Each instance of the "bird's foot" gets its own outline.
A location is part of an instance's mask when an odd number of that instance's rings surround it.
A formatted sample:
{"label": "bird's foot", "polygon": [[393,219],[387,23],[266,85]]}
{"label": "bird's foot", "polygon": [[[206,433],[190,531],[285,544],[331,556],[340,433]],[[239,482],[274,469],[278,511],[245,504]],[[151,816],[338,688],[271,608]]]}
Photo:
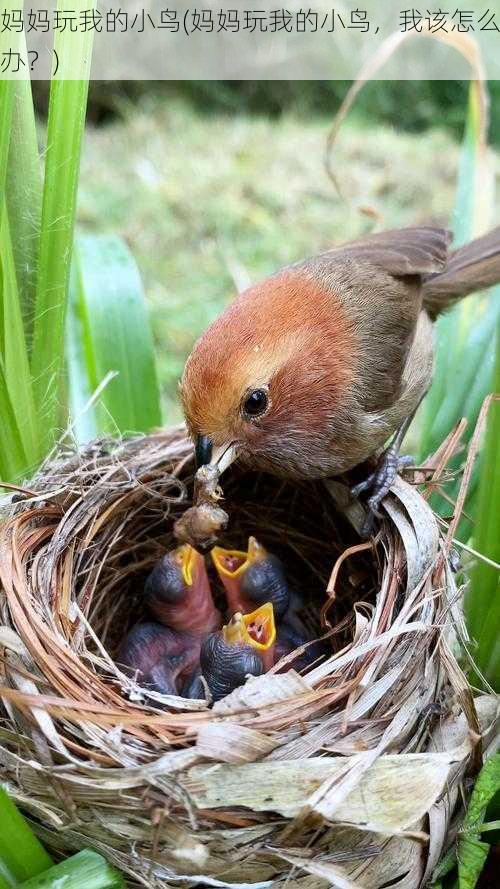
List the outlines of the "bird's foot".
{"label": "bird's foot", "polygon": [[389,491],[400,469],[413,464],[414,460],[411,456],[400,456],[399,451],[399,443],[394,443],[381,455],[376,469],[360,482],[351,488],[351,496],[356,497],[366,492],[370,492],[367,501],[367,514],[360,532],[362,537],[369,537],[373,530],[375,518],[381,518],[379,506]]}

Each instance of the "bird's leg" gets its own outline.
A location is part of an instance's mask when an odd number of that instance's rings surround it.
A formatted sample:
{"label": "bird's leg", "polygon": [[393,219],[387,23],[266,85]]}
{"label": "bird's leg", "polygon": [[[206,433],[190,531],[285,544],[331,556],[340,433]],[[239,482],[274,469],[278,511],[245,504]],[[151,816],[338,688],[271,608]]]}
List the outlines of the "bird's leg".
{"label": "bird's leg", "polygon": [[366,491],[370,492],[367,502],[368,512],[360,533],[364,537],[368,537],[372,531],[375,517],[379,517],[379,505],[389,491],[400,469],[413,463],[413,458],[409,456],[401,456],[399,452],[403,440],[413,419],[415,411],[400,425],[390,444],[379,458],[377,468],[359,483],[351,488],[351,494],[356,497]]}

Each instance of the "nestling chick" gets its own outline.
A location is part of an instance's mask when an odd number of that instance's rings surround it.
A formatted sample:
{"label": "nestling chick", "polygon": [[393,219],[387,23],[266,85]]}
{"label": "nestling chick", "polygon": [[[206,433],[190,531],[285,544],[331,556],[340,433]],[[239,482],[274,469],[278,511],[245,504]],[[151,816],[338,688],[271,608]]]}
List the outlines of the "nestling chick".
{"label": "nestling chick", "polygon": [[[197,342],[187,362],[181,385],[185,416],[200,462],[217,464],[221,473],[235,458],[252,467],[286,477],[308,479],[335,476],[372,457],[410,419],[431,383],[433,358],[432,321],[456,299],[500,281],[500,228],[454,252],[448,252],[449,234],[442,229],[424,226],[372,235],[283,269],[238,296]],[[371,505],[374,509],[393,481],[398,462],[393,459],[375,479]]]}
{"label": "nestling chick", "polygon": [[145,602],[157,619],[174,630],[187,632],[203,637],[221,626],[221,616],[214,604],[207,574],[204,558],[190,544],[185,544],[167,553],[156,565],[145,583]]}
{"label": "nestling chick", "polygon": [[[214,700],[219,700],[244,683],[249,675],[259,676],[271,666],[273,661],[273,648],[276,636],[272,605],[267,604],[248,615],[234,614],[227,625],[219,632],[211,634],[202,644],[200,661],[202,673],[206,680]],[[270,657],[265,656],[270,652]]]}
{"label": "nestling chick", "polygon": [[225,588],[230,613],[240,611],[246,614],[257,604],[268,602],[273,606],[274,617],[277,625],[275,643],[266,652],[264,660],[266,670],[275,665],[279,660],[306,643],[312,642],[303,653],[299,653],[295,659],[287,664],[286,669],[302,670],[326,653],[326,648],[319,642],[313,642],[300,619],[298,612],[303,606],[302,597],[290,590],[281,560],[273,554],[268,552],[254,537],[249,537],[247,552],[214,547],[210,553],[219,576]]}
{"label": "nestling chick", "polygon": [[186,633],[178,632],[154,622],[151,621],[135,625],[123,640],[116,660],[136,675],[139,684],[162,694],[181,695],[195,697],[197,693],[191,693],[194,679],[199,671],[199,664],[201,640]]}
{"label": "nestling chick", "polygon": [[290,604],[290,592],[281,562],[277,557],[269,553],[252,535],[248,541],[247,552],[236,550],[229,550],[217,546],[212,549],[210,554],[218,574],[224,586],[230,613],[241,612],[245,614],[252,611],[256,606],[268,602],[272,602],[275,620],[280,621]]}

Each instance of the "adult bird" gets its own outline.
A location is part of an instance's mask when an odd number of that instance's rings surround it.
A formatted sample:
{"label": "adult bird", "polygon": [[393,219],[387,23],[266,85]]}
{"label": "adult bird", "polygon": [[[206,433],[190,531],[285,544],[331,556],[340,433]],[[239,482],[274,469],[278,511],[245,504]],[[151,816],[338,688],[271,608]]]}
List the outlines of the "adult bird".
{"label": "adult bird", "polygon": [[433,322],[438,315],[463,296],[500,281],[500,227],[454,252],[449,250],[450,233],[440,228],[423,226],[370,235],[285,268],[239,295],[198,340],[186,364],[180,388],[188,428],[195,442],[198,462],[217,465],[221,473],[235,458],[248,466],[288,478],[315,479],[338,475],[379,454],[378,470],[367,480],[370,487],[369,508],[373,515],[397,473],[399,444],[431,381],[433,362]]}

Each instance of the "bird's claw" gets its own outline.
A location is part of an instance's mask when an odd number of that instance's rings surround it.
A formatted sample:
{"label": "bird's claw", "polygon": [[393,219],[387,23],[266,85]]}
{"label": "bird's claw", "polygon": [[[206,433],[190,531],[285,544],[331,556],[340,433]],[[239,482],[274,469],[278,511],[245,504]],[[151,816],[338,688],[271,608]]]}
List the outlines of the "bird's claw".
{"label": "bird's claw", "polygon": [[399,470],[413,463],[413,459],[410,455],[400,456],[395,446],[391,445],[381,456],[376,470],[372,472],[363,480],[351,488],[351,496],[356,497],[369,490],[371,494],[367,500],[367,514],[360,531],[361,537],[368,537],[372,534],[375,518],[382,519],[379,508],[382,501],[386,496],[395,480]]}
{"label": "bird's claw", "polygon": [[366,478],[362,480],[358,483],[350,488],[350,492],[352,497],[357,498],[361,494],[370,489],[375,480],[376,476],[376,472],[371,472]]}

